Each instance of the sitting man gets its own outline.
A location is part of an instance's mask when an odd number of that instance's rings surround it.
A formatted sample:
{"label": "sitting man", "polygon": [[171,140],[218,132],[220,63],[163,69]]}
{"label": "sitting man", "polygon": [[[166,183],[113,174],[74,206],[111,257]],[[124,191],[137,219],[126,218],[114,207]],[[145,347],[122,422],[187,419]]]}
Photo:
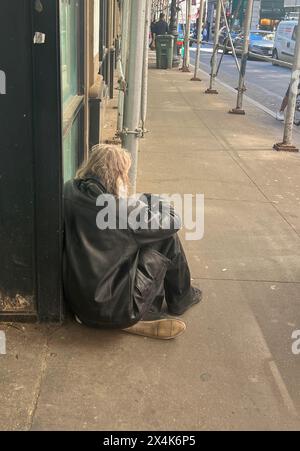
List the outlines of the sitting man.
{"label": "sitting man", "polygon": [[[98,145],[93,150],[88,161],[80,168],[75,179],[66,183],[64,193],[65,232],[63,277],[65,296],[78,321],[89,327],[110,328],[120,329],[133,334],[162,339],[172,339],[183,333],[186,328],[184,321],[167,316],[162,309],[165,300],[169,315],[182,315],[187,309],[201,300],[201,291],[191,286],[190,273],[185,255],[177,233],[181,226],[180,220],[169,203],[166,208],[160,208],[164,201],[160,197],[149,195],[128,197],[129,173],[131,162],[129,154],[118,146]],[[106,222],[110,215],[110,223]]]}

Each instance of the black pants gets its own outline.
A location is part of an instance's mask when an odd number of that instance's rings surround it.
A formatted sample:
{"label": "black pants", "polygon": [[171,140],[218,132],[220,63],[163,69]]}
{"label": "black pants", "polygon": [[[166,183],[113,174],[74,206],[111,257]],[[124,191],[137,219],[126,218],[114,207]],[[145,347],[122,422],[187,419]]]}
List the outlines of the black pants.
{"label": "black pants", "polygon": [[168,313],[176,315],[176,312],[180,311],[184,308],[188,308],[192,301],[193,292],[191,286],[191,276],[184,250],[177,233],[170,238],[163,240],[151,245],[151,248],[158,252],[168,259],[169,261],[164,279],[159,286],[158,291],[151,301],[147,310],[142,319],[147,320],[154,319],[160,316],[160,314],[164,313],[163,306],[164,298],[166,301]]}

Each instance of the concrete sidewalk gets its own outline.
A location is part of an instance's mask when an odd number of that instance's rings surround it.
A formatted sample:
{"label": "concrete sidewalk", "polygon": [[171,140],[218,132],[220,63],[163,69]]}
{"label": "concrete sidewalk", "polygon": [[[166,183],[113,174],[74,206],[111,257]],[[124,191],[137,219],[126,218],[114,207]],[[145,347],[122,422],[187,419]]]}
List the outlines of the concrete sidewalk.
{"label": "concrete sidewalk", "polygon": [[185,335],[176,341],[166,343],[127,335],[117,332],[90,330],[72,323],[60,327],[0,325],[7,332],[8,354],[0,357],[1,405],[0,429],[35,430],[214,430],[241,430],[300,429],[300,357],[292,354],[292,332],[300,327],[300,155],[272,152],[272,144],[282,138],[282,125],[252,105],[246,103],[247,117],[227,115],[227,110],[235,104],[233,93],[219,86],[220,96],[208,96],[203,93],[208,83],[204,74],[202,83],[189,82],[190,75],[175,71],[150,70],[149,133],[142,143],[140,153],[139,190],[158,193],[205,193],[205,237],[200,242],[184,242],[195,284],[204,290],[204,302],[186,314],[188,329]]}

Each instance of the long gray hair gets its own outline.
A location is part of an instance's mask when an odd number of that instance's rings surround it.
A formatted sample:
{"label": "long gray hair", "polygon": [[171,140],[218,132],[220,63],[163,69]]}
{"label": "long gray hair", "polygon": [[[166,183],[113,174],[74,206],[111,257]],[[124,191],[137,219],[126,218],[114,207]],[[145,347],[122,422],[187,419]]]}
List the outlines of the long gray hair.
{"label": "long gray hair", "polygon": [[76,177],[78,179],[83,179],[90,175],[98,176],[108,193],[119,196],[120,190],[120,186],[129,187],[129,178],[128,174],[131,166],[131,158],[128,152],[120,147],[115,145],[100,144],[93,147],[88,161],[84,162],[81,167],[77,172]]}

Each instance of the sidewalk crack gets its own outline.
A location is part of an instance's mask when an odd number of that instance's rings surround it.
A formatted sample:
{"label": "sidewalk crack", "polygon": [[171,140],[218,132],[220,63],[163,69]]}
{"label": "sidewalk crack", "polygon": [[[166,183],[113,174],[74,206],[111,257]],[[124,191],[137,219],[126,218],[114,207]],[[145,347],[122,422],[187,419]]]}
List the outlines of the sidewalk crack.
{"label": "sidewalk crack", "polygon": [[29,414],[28,425],[26,429],[29,431],[32,429],[34,418],[38,405],[39,400],[41,392],[42,385],[47,368],[47,357],[49,348],[48,345],[48,337],[47,337],[42,351],[41,364],[40,374],[34,391],[34,395],[32,403],[29,409]]}
{"label": "sidewalk crack", "polygon": [[31,431],[33,426],[34,418],[36,413],[40,398],[43,383],[46,373],[48,365],[49,347],[49,343],[51,339],[56,332],[61,329],[62,326],[60,326],[51,332],[50,329],[47,333],[43,347],[41,357],[41,365],[39,377],[37,381],[32,402],[30,407],[28,411],[29,414],[28,419],[28,423],[26,429],[27,431]]}

